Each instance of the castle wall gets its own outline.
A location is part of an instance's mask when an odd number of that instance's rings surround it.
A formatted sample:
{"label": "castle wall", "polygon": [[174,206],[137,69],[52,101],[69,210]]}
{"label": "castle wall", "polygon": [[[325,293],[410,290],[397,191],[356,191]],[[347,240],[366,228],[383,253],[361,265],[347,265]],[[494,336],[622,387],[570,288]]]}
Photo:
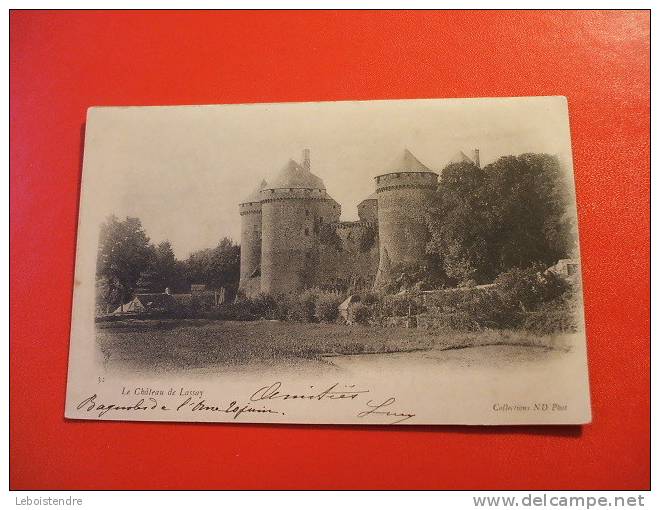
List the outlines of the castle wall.
{"label": "castle wall", "polygon": [[317,278],[317,286],[324,289],[333,290],[344,290],[351,287],[372,289],[378,267],[379,259],[378,227],[375,222],[343,222],[335,226],[335,232],[340,242],[336,245],[320,244],[319,263]]}
{"label": "castle wall", "polygon": [[260,292],[260,277],[252,275],[260,269],[261,261],[262,221],[262,212],[261,203],[253,203],[239,204],[239,210],[241,218],[241,242],[240,277],[239,290],[243,292],[248,296],[252,296]]}
{"label": "castle wall", "polygon": [[316,205],[315,213],[319,221],[319,225],[322,224],[335,223],[339,221],[341,214],[341,206],[335,201],[329,198],[328,200],[318,201]]}
{"label": "castle wall", "polygon": [[429,172],[401,172],[388,174],[376,177],[376,188],[378,200],[378,212],[380,259],[377,282],[385,278],[390,268],[399,263],[413,263],[421,261],[425,254],[428,235],[425,217],[429,204],[437,189],[437,175]]}

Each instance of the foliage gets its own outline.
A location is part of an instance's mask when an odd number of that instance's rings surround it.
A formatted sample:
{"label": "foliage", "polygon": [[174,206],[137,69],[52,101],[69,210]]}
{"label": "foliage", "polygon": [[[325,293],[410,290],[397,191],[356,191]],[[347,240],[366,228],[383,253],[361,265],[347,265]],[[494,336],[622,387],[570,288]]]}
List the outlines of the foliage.
{"label": "foliage", "polygon": [[274,319],[277,317],[277,303],[274,297],[264,293],[261,293],[250,299],[244,298],[235,302],[244,307],[253,318]]}
{"label": "foliage", "polygon": [[266,319],[273,319],[277,318],[277,302],[275,298],[268,294],[260,293],[251,300],[251,312]]}
{"label": "foliage", "polygon": [[484,171],[471,162],[451,163],[442,172],[436,202],[427,215],[427,221],[431,237],[427,247],[428,251],[442,256],[442,264],[447,275],[458,282],[471,279],[482,281],[492,277],[492,271],[488,263],[488,232],[485,220],[486,215],[483,192],[486,175]]}
{"label": "foliage", "polygon": [[128,217],[123,221],[112,215],[101,225],[97,256],[96,276],[97,280],[97,303],[101,308],[109,306],[113,308],[121,303],[129,302],[141,274],[148,266],[152,252],[148,238],[138,218]]}
{"label": "foliage", "polygon": [[354,305],[353,310],[353,317],[356,323],[361,324],[367,324],[372,317],[373,313],[372,308],[368,306],[361,302],[359,302]]}
{"label": "foliage", "polygon": [[383,282],[382,286],[384,291],[388,293],[396,293],[403,290],[415,289],[420,290],[428,290],[442,286],[449,282],[442,268],[439,257],[434,254],[427,254],[422,262],[414,263],[398,263],[391,267],[387,274],[387,280]]}
{"label": "foliage", "polygon": [[226,290],[227,301],[233,299],[239,284],[240,274],[240,246],[233,243],[230,238],[224,237],[216,247],[202,250],[193,253],[183,262],[183,268],[185,279],[188,284],[204,284],[210,289],[219,289],[223,286]]}
{"label": "foliage", "polygon": [[310,289],[305,291],[298,297],[292,296],[289,301],[288,320],[299,322],[316,322],[316,304],[320,291],[315,289]]}
{"label": "foliage", "polygon": [[404,294],[390,295],[384,296],[380,305],[380,314],[384,316],[401,316],[414,315],[421,312],[423,309],[419,297],[409,293]]}
{"label": "foliage", "polygon": [[543,303],[555,299],[563,294],[570,285],[551,271],[541,272],[542,266],[536,264],[526,269],[514,268],[498,276],[495,281],[497,293],[504,306],[511,310],[526,312],[534,310]]}
{"label": "foliage", "polygon": [[546,154],[525,154],[518,156],[505,156],[481,169],[469,162],[450,164],[443,170],[437,196],[427,216],[427,223],[431,237],[426,250],[437,255],[446,275],[457,283],[468,282],[485,283],[491,281],[498,274],[515,267],[526,268],[538,262],[547,266],[562,258],[567,258],[574,249],[575,237],[574,216],[569,209],[567,184],[558,157]]}
{"label": "foliage", "polygon": [[177,261],[169,241],[163,241],[157,245],[149,247],[150,254],[148,263],[146,268],[140,275],[137,286],[141,291],[158,293],[163,292],[167,288],[173,290],[183,290],[184,285],[180,266]]}
{"label": "foliage", "polygon": [[234,302],[221,305],[219,314],[212,317],[230,320],[256,320],[260,319],[277,320],[285,320],[297,322],[334,322],[338,316],[338,307],[342,300],[342,296],[335,293],[327,292],[316,289],[310,289],[299,295],[282,295],[272,296],[268,294],[262,293],[250,298],[240,294]]}
{"label": "foliage", "polygon": [[426,299],[431,314],[452,327],[463,330],[502,329],[511,329],[526,328],[532,331],[543,333],[574,330],[575,326],[574,312],[575,308],[574,299],[570,297],[575,295],[571,286],[552,272],[539,272],[539,266],[524,269],[514,268],[497,277],[494,286],[465,288],[435,293]]}
{"label": "foliage", "polygon": [[365,295],[360,296],[360,301],[364,304],[368,306],[371,306],[376,304],[380,302],[381,298],[380,295],[374,292],[367,292],[363,294]]}
{"label": "foliage", "polygon": [[316,303],[315,314],[317,319],[323,322],[333,322],[337,320],[339,313],[339,306],[343,300],[339,294],[328,292],[324,292],[319,295]]}
{"label": "foliage", "polygon": [[236,301],[224,303],[218,307],[218,309],[209,314],[208,313],[209,318],[226,320],[245,321],[257,320],[259,317],[255,315],[248,305],[246,306],[247,302],[245,300],[237,299]]}
{"label": "foliage", "polygon": [[516,157],[510,156],[501,158],[484,169],[488,176],[484,190],[489,203],[488,227],[491,232],[492,246],[492,259],[499,273],[514,267],[528,267],[534,262],[540,262],[547,266],[562,258],[567,258],[574,248],[575,232],[574,216],[569,210],[569,196],[567,184],[558,157],[545,154],[524,154]]}
{"label": "foliage", "polygon": [[116,308],[115,304],[119,305],[120,299],[117,288],[111,288],[110,283],[110,279],[106,277],[99,277],[97,274],[95,289],[95,301],[97,314],[104,314],[111,313]]}
{"label": "foliage", "polygon": [[554,299],[539,306],[536,311],[526,314],[522,327],[526,330],[543,335],[557,333],[572,333],[578,331],[578,318],[576,312],[577,308],[576,293],[569,291]]}
{"label": "foliage", "polygon": [[[162,293],[168,286],[172,292],[188,293],[192,284],[204,284],[210,289],[226,288],[226,300],[232,300],[238,286],[240,274],[240,246],[236,245],[228,238],[222,239],[216,247],[195,252],[185,261],[177,260],[169,240],[154,246],[150,241],[143,228],[139,219],[128,217],[123,221],[112,215],[101,225],[97,259],[96,284],[96,297],[97,309],[102,313],[113,310],[121,303],[127,303],[136,292]],[[193,301],[192,308],[196,307]]]}

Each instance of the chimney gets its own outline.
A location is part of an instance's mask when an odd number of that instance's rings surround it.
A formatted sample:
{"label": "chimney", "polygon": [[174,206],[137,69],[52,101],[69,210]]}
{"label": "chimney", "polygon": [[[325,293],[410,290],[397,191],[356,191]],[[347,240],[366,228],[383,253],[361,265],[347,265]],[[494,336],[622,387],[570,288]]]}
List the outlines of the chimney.
{"label": "chimney", "polygon": [[480,160],[479,149],[474,149],[473,152],[473,159],[476,165],[476,166],[480,168]]}
{"label": "chimney", "polygon": [[303,150],[302,167],[307,171],[311,171],[310,153],[310,149],[307,148]]}

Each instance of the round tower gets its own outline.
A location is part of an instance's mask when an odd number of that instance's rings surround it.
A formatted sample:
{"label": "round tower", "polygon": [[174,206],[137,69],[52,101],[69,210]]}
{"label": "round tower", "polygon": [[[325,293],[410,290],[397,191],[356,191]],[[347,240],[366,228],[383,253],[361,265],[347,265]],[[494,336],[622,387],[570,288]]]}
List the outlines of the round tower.
{"label": "round tower", "polygon": [[304,151],[302,166],[291,159],[271,183],[261,190],[262,224],[261,261],[261,290],[272,295],[296,292],[316,285],[319,262],[319,242],[326,224],[338,221],[340,214],[340,206],[327,193],[323,181],[310,172],[309,151]]}
{"label": "round tower", "polygon": [[266,181],[262,181],[261,186],[238,205],[241,218],[241,240],[240,263],[240,277],[239,290],[249,297],[256,295],[261,291],[260,276],[261,263],[262,221],[262,210],[260,190],[266,186]]}
{"label": "round tower", "polygon": [[378,216],[380,260],[376,281],[376,285],[383,283],[392,267],[400,263],[414,263],[422,261],[426,252],[427,230],[425,216],[432,198],[436,192],[438,176],[419,161],[407,148],[401,157],[390,166],[387,172],[376,177],[377,212]]}

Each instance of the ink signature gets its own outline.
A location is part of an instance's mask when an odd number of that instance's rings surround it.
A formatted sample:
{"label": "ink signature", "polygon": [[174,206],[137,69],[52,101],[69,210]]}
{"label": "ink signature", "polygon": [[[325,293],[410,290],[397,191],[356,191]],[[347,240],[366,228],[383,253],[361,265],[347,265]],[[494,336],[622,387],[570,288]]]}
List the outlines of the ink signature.
{"label": "ink signature", "polygon": [[95,394],[84,399],[78,404],[77,409],[97,413],[97,417],[102,417],[112,411],[151,411],[155,410],[164,411],[172,411],[179,412],[183,410],[187,410],[195,412],[212,412],[223,413],[233,415],[233,420],[245,413],[250,414],[278,414],[282,415],[285,413],[264,407],[257,407],[247,404],[242,405],[233,400],[227,405],[216,405],[207,403],[205,399],[199,400],[189,397],[182,402],[175,408],[170,408],[158,402],[155,398],[151,397],[146,399],[141,398],[133,404],[127,405],[123,405],[115,403],[109,403],[97,402],[98,396]]}
{"label": "ink signature", "polygon": [[338,389],[339,383],[334,384],[322,391],[306,393],[289,393],[280,391],[282,386],[282,382],[275,382],[269,386],[265,386],[260,388],[251,395],[250,401],[255,401],[279,399],[284,400],[296,400],[319,401],[326,399],[330,400],[349,399],[353,400],[365,393],[369,393],[369,390],[352,390],[353,386],[347,386],[345,390]]}
{"label": "ink signature", "polygon": [[374,415],[380,415],[395,418],[397,419],[390,424],[396,424],[408,420],[416,415],[413,413],[399,412],[386,409],[385,408],[390,406],[396,402],[395,397],[390,397],[380,403],[370,400],[366,403],[367,409],[362,411],[357,414],[357,418],[363,418]]}

